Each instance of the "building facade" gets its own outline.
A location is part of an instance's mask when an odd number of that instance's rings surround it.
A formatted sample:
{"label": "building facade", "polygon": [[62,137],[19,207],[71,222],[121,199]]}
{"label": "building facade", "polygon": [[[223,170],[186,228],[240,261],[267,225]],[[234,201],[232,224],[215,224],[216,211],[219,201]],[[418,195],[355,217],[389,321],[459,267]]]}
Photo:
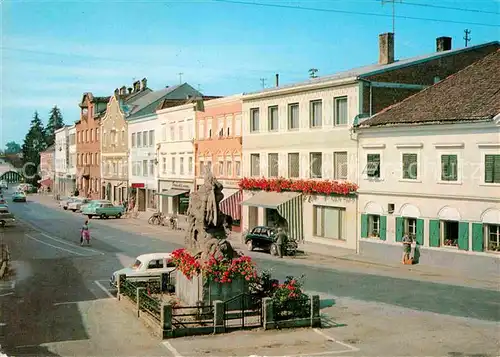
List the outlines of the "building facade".
{"label": "building facade", "polygon": [[101,198],[101,172],[100,165],[101,161],[100,154],[100,122],[106,110],[106,107],[110,97],[94,97],[92,93],[85,93],[79,105],[81,109],[80,119],[75,123],[76,139],[76,153],[77,189],[80,196],[96,199]]}
{"label": "building facade", "polygon": [[55,174],[54,193],[61,196],[66,196],[70,194],[71,188],[71,181],[67,178],[69,166],[69,126],[63,126],[63,127],[55,131],[55,153],[54,157],[55,165]]}
{"label": "building facade", "polygon": [[195,119],[196,137],[194,142],[195,148],[195,171],[197,187],[204,183],[204,174],[206,169],[210,170],[223,186],[224,199],[220,203],[221,210],[226,214],[231,216],[233,220],[233,229],[239,232],[241,224],[241,203],[243,196],[238,184],[242,171],[242,94],[228,97],[205,101],[203,110],[197,111]]}
{"label": "building facade", "polygon": [[356,198],[351,191],[358,180],[357,157],[358,146],[352,128],[360,120],[412,95],[494,51],[500,46],[495,42],[464,49],[451,50],[451,38],[437,38],[437,52],[424,56],[394,61],[394,34],[379,35],[379,64],[354,69],[329,76],[316,78],[302,83],[272,88],[243,96],[243,177],[253,179],[264,178],[267,183],[267,190],[282,191],[272,180],[282,178],[303,182],[304,186],[311,187],[323,183],[331,186],[333,191],[349,194],[314,194],[306,189],[307,195],[288,192],[264,192],[258,188],[266,182],[254,182],[255,188],[244,191],[243,206],[243,230],[249,230],[258,225],[274,225],[280,222],[284,224],[293,238],[351,249],[358,249],[357,205]]}
{"label": "building facade", "polygon": [[66,173],[68,182],[67,187],[68,191],[67,194],[69,195],[73,195],[77,187],[76,178],[77,180],[77,153],[76,132],[76,124],[68,127],[68,155],[69,153],[68,168]]}
{"label": "building facade", "polygon": [[401,241],[406,233],[418,243],[421,264],[444,266],[449,269],[463,269],[486,274],[498,274],[498,260],[500,256],[500,151],[500,100],[498,76],[491,75],[500,72],[500,51],[483,59],[430,88],[361,123],[358,128],[360,185],[359,204],[360,253],[396,260],[401,259]]}
{"label": "building facade", "polygon": [[55,170],[55,145],[52,145],[42,152],[40,154],[40,176],[41,178],[39,182],[43,188],[44,187],[53,193],[54,186]]}

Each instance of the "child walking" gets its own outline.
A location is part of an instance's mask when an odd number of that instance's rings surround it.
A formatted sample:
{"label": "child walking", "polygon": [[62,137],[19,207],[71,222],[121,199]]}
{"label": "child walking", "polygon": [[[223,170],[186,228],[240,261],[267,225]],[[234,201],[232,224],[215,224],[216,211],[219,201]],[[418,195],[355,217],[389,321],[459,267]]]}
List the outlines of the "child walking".
{"label": "child walking", "polygon": [[88,241],[86,242],[90,242],[90,237],[89,224],[89,220],[87,219],[81,229],[81,238],[80,242],[83,247],[84,241],[84,239]]}

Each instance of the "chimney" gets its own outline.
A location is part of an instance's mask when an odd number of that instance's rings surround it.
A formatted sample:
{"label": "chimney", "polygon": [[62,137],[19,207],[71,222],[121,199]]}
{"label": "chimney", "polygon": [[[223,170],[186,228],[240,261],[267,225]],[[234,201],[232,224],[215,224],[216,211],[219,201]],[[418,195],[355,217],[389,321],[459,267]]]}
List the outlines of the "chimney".
{"label": "chimney", "polygon": [[275,76],[275,86],[278,87],[279,87],[279,76],[278,72]]}
{"label": "chimney", "polygon": [[453,38],[444,36],[436,39],[436,50],[437,52],[441,52],[451,50],[452,46],[452,39]]}
{"label": "chimney", "polygon": [[124,86],[123,85],[120,89],[120,95],[126,95],[126,87]]}
{"label": "chimney", "polygon": [[145,78],[144,77],[141,81],[141,90],[145,90],[147,87],[147,79]]}
{"label": "chimney", "polygon": [[383,65],[393,63],[394,61],[394,33],[385,33],[379,35],[379,64]]}
{"label": "chimney", "polygon": [[135,81],[133,84],[133,92],[135,93],[140,91],[140,81]]}

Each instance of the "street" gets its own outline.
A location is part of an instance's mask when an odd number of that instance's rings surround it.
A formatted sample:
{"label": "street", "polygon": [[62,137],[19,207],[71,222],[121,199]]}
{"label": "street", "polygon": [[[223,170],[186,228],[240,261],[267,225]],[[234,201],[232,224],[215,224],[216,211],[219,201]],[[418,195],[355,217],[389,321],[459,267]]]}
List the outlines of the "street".
{"label": "street", "polygon": [[[93,219],[90,223],[92,242],[91,247],[79,246],[79,230],[85,219],[82,215],[36,203],[28,197],[28,203],[9,203],[9,207],[19,221],[15,227],[6,227],[1,234],[1,240],[9,245],[15,273],[12,279],[0,284],[0,344],[8,355],[73,355],[126,355],[169,356],[175,354],[157,339],[153,337],[139,320],[120,307],[106,289],[111,272],[130,264],[139,254],[162,251],[171,251],[182,246],[184,233],[165,232],[159,227],[146,227],[134,224],[132,219],[108,220]],[[377,274],[374,266],[368,274],[340,262],[334,266],[314,265],[304,261],[280,260],[258,252],[251,252],[260,269],[271,269],[274,276],[282,280],[286,275],[305,276],[304,286],[308,292],[319,294],[325,303],[325,313],[335,326],[353,318],[348,313],[355,310],[365,318],[349,324],[347,329],[334,328],[343,338],[349,339],[350,329],[361,341],[373,339],[366,330],[361,337],[359,330],[351,330],[358,325],[375,324],[368,319],[372,311],[377,311],[379,319],[390,325],[389,315],[397,320],[401,314],[411,312],[420,320],[413,328],[423,330],[441,316],[453,326],[465,320],[471,329],[479,329],[486,342],[491,342],[484,352],[479,348],[475,352],[493,353],[498,345],[494,337],[499,332],[497,323],[500,319],[500,294],[498,290],[467,287],[401,277]],[[402,327],[394,322],[390,328],[396,333]],[[463,336],[449,333],[454,342]],[[389,355],[397,352],[389,350],[384,353]],[[183,353],[191,353],[185,345]],[[470,331],[463,331],[464,335],[470,335]],[[457,351],[451,345],[449,351]],[[172,345],[181,343],[172,340]],[[366,349],[359,354],[366,354]]]}

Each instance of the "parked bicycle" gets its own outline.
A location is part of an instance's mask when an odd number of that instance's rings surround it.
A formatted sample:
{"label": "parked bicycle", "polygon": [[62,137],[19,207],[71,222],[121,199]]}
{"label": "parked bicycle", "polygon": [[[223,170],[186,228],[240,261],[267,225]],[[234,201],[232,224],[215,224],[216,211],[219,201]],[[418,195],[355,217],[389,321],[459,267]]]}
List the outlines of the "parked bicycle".
{"label": "parked bicycle", "polygon": [[168,227],[173,230],[178,230],[178,218],[176,214],[169,216],[166,220],[167,227]]}
{"label": "parked bicycle", "polygon": [[156,212],[148,219],[148,223],[152,225],[164,225],[164,220],[165,222],[166,216],[161,212]]}

